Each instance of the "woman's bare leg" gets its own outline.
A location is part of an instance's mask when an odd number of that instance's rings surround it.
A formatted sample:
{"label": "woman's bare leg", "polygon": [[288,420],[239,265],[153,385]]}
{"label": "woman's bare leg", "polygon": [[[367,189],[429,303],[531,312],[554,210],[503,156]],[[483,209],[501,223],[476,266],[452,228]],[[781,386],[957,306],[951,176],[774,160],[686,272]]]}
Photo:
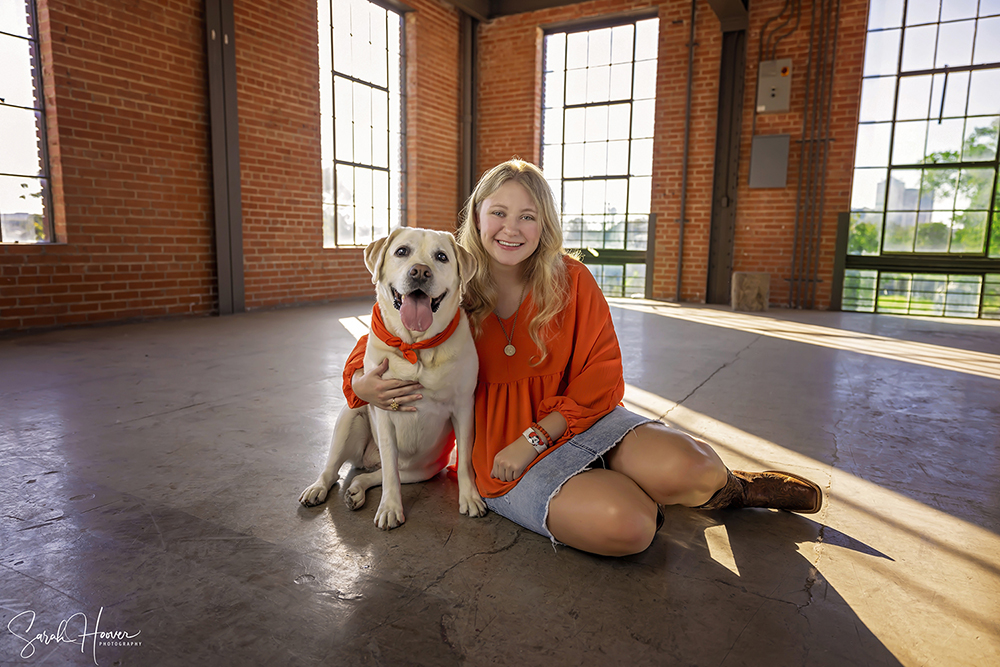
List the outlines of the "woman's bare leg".
{"label": "woman's bare leg", "polygon": [[609,468],[631,479],[655,502],[664,505],[680,505],[696,507],[708,502],[717,491],[727,483],[727,469],[718,454],[705,442],[655,421],[638,427],[628,434],[605,458]]}
{"label": "woman's bare leg", "polygon": [[633,480],[613,470],[593,469],[578,474],[568,480],[550,502],[547,526],[556,540],[580,550],[607,556],[622,556],[641,552],[649,546],[656,532],[657,505]]}

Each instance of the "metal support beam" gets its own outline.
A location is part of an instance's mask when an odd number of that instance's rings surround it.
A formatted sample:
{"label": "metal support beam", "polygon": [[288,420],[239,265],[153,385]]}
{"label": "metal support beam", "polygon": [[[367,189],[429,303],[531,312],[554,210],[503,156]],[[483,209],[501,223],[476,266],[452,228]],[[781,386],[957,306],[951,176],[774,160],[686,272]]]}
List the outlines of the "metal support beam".
{"label": "metal support beam", "polygon": [[213,177],[216,256],[220,315],[245,311],[242,225],[235,48],[235,25],[232,0],[206,0],[206,37],[209,80],[209,97]]}

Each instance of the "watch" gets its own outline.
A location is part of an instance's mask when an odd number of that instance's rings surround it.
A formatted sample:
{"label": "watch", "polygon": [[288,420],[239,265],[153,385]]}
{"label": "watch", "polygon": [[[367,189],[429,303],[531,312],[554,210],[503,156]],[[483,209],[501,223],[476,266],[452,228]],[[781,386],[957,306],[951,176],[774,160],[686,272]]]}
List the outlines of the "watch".
{"label": "watch", "polygon": [[543,452],[547,449],[547,444],[543,441],[541,437],[533,428],[529,427],[522,434],[539,454]]}

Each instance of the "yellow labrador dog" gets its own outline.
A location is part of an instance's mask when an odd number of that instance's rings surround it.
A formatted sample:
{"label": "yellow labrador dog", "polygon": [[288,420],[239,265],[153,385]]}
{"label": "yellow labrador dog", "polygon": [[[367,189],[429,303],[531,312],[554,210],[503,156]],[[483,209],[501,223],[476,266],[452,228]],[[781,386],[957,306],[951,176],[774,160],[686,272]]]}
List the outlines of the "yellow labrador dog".
{"label": "yellow labrador dog", "polygon": [[448,232],[403,227],[367,246],[364,259],[376,285],[377,301],[364,359],[366,373],[388,358],[389,366],[383,377],[420,382],[422,398],[415,404],[417,412],[384,410],[368,405],[353,409],[345,406],[338,417],[326,466],[315,482],[301,493],[299,500],[305,507],[323,504],[344,462],[372,471],[356,475],[345,493],[345,502],[352,511],[364,505],[367,488],[381,484],[384,490],[374,520],[379,529],[389,530],[405,522],[400,484],[425,481],[445,469],[450,457],[453,431],[458,450],[459,511],[474,517],[486,514],[486,508],[476,488],[471,458],[474,423],[474,394],[478,370],[478,360],[466,314],[460,307],[462,291],[477,269],[473,259]]}

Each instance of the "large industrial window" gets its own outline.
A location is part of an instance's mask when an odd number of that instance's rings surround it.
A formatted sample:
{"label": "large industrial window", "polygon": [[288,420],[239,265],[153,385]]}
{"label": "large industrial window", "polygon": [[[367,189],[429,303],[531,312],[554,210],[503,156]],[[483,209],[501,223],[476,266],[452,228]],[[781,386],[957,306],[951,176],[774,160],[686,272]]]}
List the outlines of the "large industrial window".
{"label": "large industrial window", "polygon": [[402,15],[366,0],[318,0],[323,191],[324,247],[365,245],[404,223],[405,215],[404,57]]}
{"label": "large industrial window", "polygon": [[872,0],[869,16],[852,195],[847,266],[842,303],[845,310],[967,317],[1000,317],[997,288],[1000,269],[1000,216],[998,204],[998,129],[1000,125],[1000,0]]}
{"label": "large industrial window", "polygon": [[6,0],[0,3],[0,125],[0,243],[40,243],[52,240],[52,231],[44,104],[37,17],[34,0]]}
{"label": "large industrial window", "polygon": [[565,247],[579,250],[607,296],[641,296],[645,294],[647,241],[650,228],[654,113],[657,66],[658,19],[651,18],[608,27],[548,32],[544,39],[542,168],[561,206]]}

